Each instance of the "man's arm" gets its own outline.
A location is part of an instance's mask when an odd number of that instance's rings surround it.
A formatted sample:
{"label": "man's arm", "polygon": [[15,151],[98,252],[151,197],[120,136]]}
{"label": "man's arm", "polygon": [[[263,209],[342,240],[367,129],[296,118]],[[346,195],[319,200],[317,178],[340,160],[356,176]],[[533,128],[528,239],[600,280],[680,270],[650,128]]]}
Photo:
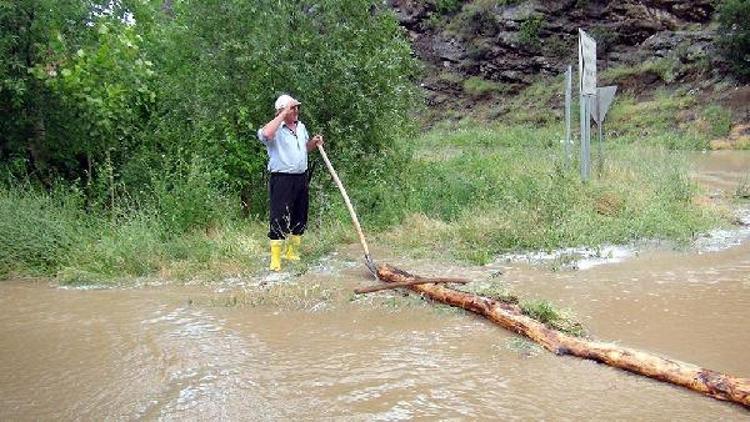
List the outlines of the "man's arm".
{"label": "man's arm", "polygon": [[281,125],[287,115],[291,109],[291,106],[288,106],[283,109],[269,122],[260,130],[264,138],[270,141],[274,139],[276,132]]}

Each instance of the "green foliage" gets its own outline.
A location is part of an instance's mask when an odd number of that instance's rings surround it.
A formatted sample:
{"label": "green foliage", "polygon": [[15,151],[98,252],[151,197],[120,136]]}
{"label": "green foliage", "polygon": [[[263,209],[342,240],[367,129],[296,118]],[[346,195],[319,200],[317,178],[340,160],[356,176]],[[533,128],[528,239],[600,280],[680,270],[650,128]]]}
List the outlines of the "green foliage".
{"label": "green foliage", "polygon": [[486,80],[480,77],[476,76],[464,80],[463,85],[464,92],[474,97],[481,97],[493,94],[504,93],[507,89],[500,83]]}
{"label": "green foliage", "polygon": [[657,90],[651,99],[638,101],[632,95],[624,94],[618,96],[608,114],[607,130],[616,135],[616,141],[625,143],[642,142],[656,146],[664,146],[670,149],[687,150],[706,149],[709,140],[714,137],[710,133],[710,124],[705,124],[700,120],[681,120],[680,116],[690,114],[691,110],[700,105],[694,96],[683,95],[678,92],[672,93],[662,90]]}
{"label": "green foliage", "polygon": [[518,35],[520,44],[532,48],[537,48],[541,45],[540,33],[543,23],[543,17],[539,15],[532,15],[521,23]]}
{"label": "green foliage", "polygon": [[477,1],[464,4],[462,10],[448,25],[448,29],[459,34],[465,39],[472,39],[478,36],[491,37],[495,35],[500,28],[499,23],[494,14],[494,9],[496,5],[495,1],[490,0],[488,1]]}
{"label": "green foliage", "polygon": [[0,278],[12,272],[28,273],[37,275],[53,273],[59,266],[67,261],[70,253],[86,236],[87,224],[81,224],[80,195],[76,192],[65,192],[59,191],[52,195],[31,191],[24,191],[0,187],[0,230],[3,234],[0,238]]}
{"label": "green foliage", "polygon": [[[60,114],[72,120],[76,124],[65,124],[66,133],[58,136],[66,136],[69,142],[60,153],[72,157],[85,157],[87,167],[70,168],[76,178],[88,178],[88,188],[92,188],[91,182],[93,175],[89,169],[101,171],[95,185],[101,188],[87,192],[90,200],[111,206],[114,172],[130,159],[156,100],[155,92],[151,88],[151,80],[154,75],[153,64],[143,56],[140,47],[143,39],[130,28],[118,23],[101,22],[97,27],[92,44],[69,55],[63,37],[59,34],[54,45],[57,65],[52,68],[38,65],[31,70],[58,100],[62,108]],[[110,194],[109,202],[100,198]],[[109,184],[103,182],[109,179]]]}
{"label": "green foliage", "polygon": [[458,0],[435,0],[434,5],[435,3],[435,8],[438,13],[442,15],[447,15],[452,14],[460,10],[462,6],[462,1]]}
{"label": "green foliage", "polygon": [[[25,189],[0,187],[0,229],[5,235],[0,238],[0,279],[14,273],[57,277],[60,282],[71,284],[105,283],[122,277],[145,276],[160,273],[162,277],[191,278],[204,272],[210,273],[233,267],[253,271],[262,268],[261,259],[266,250],[265,224],[254,221],[237,221],[228,207],[226,198],[218,197],[215,203],[205,204],[210,212],[224,215],[221,219],[214,221],[210,231],[201,229],[182,231],[175,230],[176,225],[189,223],[202,213],[194,209],[185,212],[190,205],[178,204],[179,209],[167,210],[168,200],[180,194],[168,193],[157,204],[160,208],[146,204],[131,208],[119,214],[86,213],[81,211],[84,195],[74,187],[66,189],[61,181],[58,189],[50,193],[30,188]],[[195,203],[198,199],[185,195],[186,200]]]}
{"label": "green foliage", "polygon": [[549,302],[545,300],[532,300],[530,301],[525,301],[520,304],[523,313],[528,316],[547,325],[552,328],[579,337],[584,335],[585,331],[580,323],[574,321],[569,311],[563,312],[558,310]]}
{"label": "green foliage", "polygon": [[562,113],[564,101],[563,92],[563,76],[552,78],[547,78],[540,80],[527,87],[517,95],[511,98],[506,107],[507,115],[503,117],[510,124],[516,124],[525,126],[532,125],[540,127],[549,127],[560,123],[563,117]]}
{"label": "green foliage", "polygon": [[708,133],[710,136],[715,138],[727,136],[731,132],[732,118],[731,111],[719,105],[710,105],[703,110],[703,117],[709,122],[709,128]]}
{"label": "green foliage", "polygon": [[439,128],[418,141],[414,160],[409,168],[400,191],[405,197],[394,196],[391,202],[403,215],[402,227],[394,233],[393,241],[419,256],[440,251],[449,257],[484,265],[502,252],[529,249],[539,250],[606,243],[625,243],[638,239],[687,239],[716,223],[717,218],[691,202],[696,189],[685,173],[687,166],[677,154],[665,152],[658,148],[635,152],[610,150],[601,173],[589,183],[581,185],[575,163],[567,167],[562,162],[559,144],[552,142],[559,132],[504,126],[491,127],[476,124],[465,127]]}
{"label": "green foliage", "polygon": [[677,57],[666,57],[664,58],[655,59],[645,61],[635,66],[629,66],[625,65],[607,69],[600,73],[601,79],[607,83],[617,83],[631,77],[636,77],[643,74],[650,73],[655,75],[668,84],[674,82],[680,64]]}
{"label": "green foliage", "polygon": [[719,28],[718,32],[719,36],[718,43],[724,56],[729,60],[735,73],[742,78],[750,78],[750,21],[747,16],[750,16],[750,0],[724,0],[719,5],[717,9],[717,15],[719,23]]}
{"label": "green foliage", "polygon": [[168,228],[177,233],[181,233],[198,228],[207,227],[223,218],[231,215],[231,208],[220,194],[219,182],[223,176],[219,170],[211,165],[204,159],[194,156],[189,162],[179,157],[168,161],[162,170],[152,173],[150,186],[153,190],[154,207],[160,217],[166,224]]}
{"label": "green foliage", "polygon": [[263,1],[250,3],[239,0],[226,2],[186,1],[176,5],[176,22],[170,29],[162,65],[170,70],[164,84],[164,92],[180,92],[180,97],[169,100],[169,112],[159,124],[165,132],[190,138],[189,151],[202,155],[223,168],[229,189],[246,192],[254,212],[263,212],[266,190],[262,174],[267,159],[264,147],[256,140],[256,131],[273,117],[273,100],[281,93],[290,93],[303,102],[301,117],[312,133],[326,134],[329,154],[340,172],[351,175],[347,179],[367,181],[382,176],[385,162],[394,157],[393,141],[409,132],[409,122],[403,116],[418,103],[411,79],[417,69],[409,45],[392,13],[367,0],[327,0],[311,6],[298,2]]}
{"label": "green foliage", "polygon": [[[47,184],[57,176],[73,179],[91,178],[91,171],[104,161],[105,156],[114,161],[122,158],[123,144],[132,143],[140,127],[145,123],[144,114],[154,98],[148,87],[149,69],[139,50],[140,41],[132,28],[114,16],[120,6],[111,4],[106,8],[98,2],[70,1],[61,2],[22,0],[13,3],[3,2],[0,11],[2,26],[11,30],[0,35],[2,55],[0,70],[0,109],[9,117],[0,123],[0,161],[26,159],[27,171]],[[102,13],[109,8],[110,14]]]}

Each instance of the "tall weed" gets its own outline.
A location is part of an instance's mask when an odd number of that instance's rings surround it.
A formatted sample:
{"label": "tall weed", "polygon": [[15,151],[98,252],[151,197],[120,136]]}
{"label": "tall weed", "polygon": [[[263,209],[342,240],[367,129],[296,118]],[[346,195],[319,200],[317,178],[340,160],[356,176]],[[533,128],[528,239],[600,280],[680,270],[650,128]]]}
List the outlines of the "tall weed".
{"label": "tall weed", "polygon": [[60,190],[52,194],[44,193],[31,189],[11,188],[0,186],[0,258],[0,278],[14,272],[41,275],[53,273],[59,266],[67,261],[70,251],[79,245],[88,241],[90,223],[81,210],[81,197],[76,192]]}

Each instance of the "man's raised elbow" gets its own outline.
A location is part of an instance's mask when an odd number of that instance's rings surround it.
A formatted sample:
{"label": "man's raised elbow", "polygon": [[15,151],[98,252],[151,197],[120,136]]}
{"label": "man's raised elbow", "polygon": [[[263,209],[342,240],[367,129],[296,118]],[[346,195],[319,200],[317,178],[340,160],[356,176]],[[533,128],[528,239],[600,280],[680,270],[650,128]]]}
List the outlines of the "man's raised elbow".
{"label": "man's raised elbow", "polygon": [[272,131],[268,130],[265,128],[264,127],[261,131],[261,134],[264,140],[268,141],[272,141],[274,137],[275,133]]}

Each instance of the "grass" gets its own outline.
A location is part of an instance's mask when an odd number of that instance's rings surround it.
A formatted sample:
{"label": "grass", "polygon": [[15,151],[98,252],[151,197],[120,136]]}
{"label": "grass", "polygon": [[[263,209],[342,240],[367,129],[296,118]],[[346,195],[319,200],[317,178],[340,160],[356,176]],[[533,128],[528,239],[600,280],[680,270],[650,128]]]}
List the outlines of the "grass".
{"label": "grass", "polygon": [[[505,251],[550,250],[564,247],[628,242],[640,239],[691,240],[696,234],[723,223],[721,212],[696,204],[697,188],[687,179],[686,164],[680,154],[663,148],[635,149],[625,146],[608,148],[605,162],[589,183],[581,183],[575,163],[565,164],[553,130],[518,126],[486,126],[464,122],[457,126],[441,126],[411,142],[415,158],[394,177],[350,192],[366,230],[376,242],[386,244],[408,256],[446,258],[462,263],[486,264]],[[168,279],[214,278],[226,274],[254,274],[265,270],[267,250],[266,227],[262,218],[243,220],[218,202],[218,216],[209,225],[178,232],[168,218],[147,207],[112,213],[85,212],[79,195],[74,191],[40,192],[34,189],[0,188],[0,229],[5,234],[0,241],[0,275],[25,274],[57,277],[63,283],[106,283],[134,277],[156,276]],[[329,195],[326,201],[312,201],[311,226],[302,248],[307,260],[296,272],[303,272],[306,265],[344,243],[357,243],[346,209],[336,195]]]}
{"label": "grass", "polygon": [[520,306],[523,313],[528,316],[546,325],[551,328],[558,330],[577,337],[581,337],[586,334],[585,330],[581,324],[575,320],[571,310],[559,310],[546,300],[532,300],[521,302]]}
{"label": "grass", "polygon": [[500,253],[524,250],[546,250],[572,246],[624,243],[644,238],[688,241],[696,234],[722,222],[720,214],[693,204],[692,199],[699,192],[687,177],[687,165],[681,154],[660,148],[638,150],[624,146],[609,149],[600,172],[588,183],[581,183],[575,163],[565,166],[559,145],[550,148],[546,130],[510,128],[487,129],[480,126],[469,125],[458,129],[437,129],[417,142],[417,158],[404,177],[408,182],[408,191],[399,207],[406,213],[401,223],[383,234],[382,240],[419,258],[439,253],[444,257],[484,265]]}
{"label": "grass", "polygon": [[524,315],[528,316],[546,325],[551,328],[579,337],[586,334],[585,330],[581,324],[577,321],[572,311],[568,309],[559,309],[546,300],[520,300],[516,295],[511,293],[509,288],[503,282],[492,281],[488,283],[471,285],[461,290],[493,299],[505,303],[518,305]]}
{"label": "grass", "polygon": [[[732,111],[721,105],[703,100],[687,87],[672,88],[668,85],[673,79],[675,62],[669,58],[645,62],[637,66],[625,66],[605,69],[600,73],[601,85],[618,84],[629,79],[645,73],[655,74],[661,82],[656,84],[657,88],[644,88],[644,93],[639,94],[619,89],[607,115],[605,123],[606,137],[610,143],[646,145],[676,150],[706,150],[711,140],[728,136],[732,125]],[[508,98],[495,110],[484,113],[511,127],[532,127],[539,131],[555,132],[558,140],[562,135],[564,113],[563,76],[541,78],[514,97]],[[578,125],[578,101],[574,86],[572,110],[572,121],[574,136]]]}
{"label": "grass", "polygon": [[249,291],[224,297],[210,299],[209,305],[216,307],[227,307],[246,306],[253,307],[268,306],[288,310],[313,310],[330,303],[345,303],[353,300],[351,291],[346,291],[333,284],[309,283],[284,283],[261,286]]}
{"label": "grass", "polygon": [[507,87],[500,83],[483,79],[482,77],[474,76],[463,81],[463,91],[473,97],[477,97],[487,96],[493,94],[501,94],[507,92]]}
{"label": "grass", "polygon": [[[267,245],[265,221],[233,218],[230,211],[223,210],[227,216],[208,227],[179,232],[161,215],[148,209],[132,210],[114,216],[95,212],[84,212],[76,192],[59,190],[51,193],[2,187],[0,191],[0,229],[4,234],[0,240],[0,277],[9,277],[14,274],[56,277],[63,284],[106,284],[136,277],[153,276],[176,280],[203,278],[209,279],[224,274],[252,274],[264,270]],[[331,250],[343,233],[339,225],[332,224],[326,228],[324,236],[308,236],[303,251],[309,255],[318,256]]]}
{"label": "grass", "polygon": [[619,66],[605,69],[600,73],[599,77],[602,81],[602,85],[615,84],[619,81],[644,74],[650,73],[659,77],[663,82],[670,83],[674,81],[676,72],[680,62],[674,57],[668,57],[649,60],[643,62],[635,66]]}

